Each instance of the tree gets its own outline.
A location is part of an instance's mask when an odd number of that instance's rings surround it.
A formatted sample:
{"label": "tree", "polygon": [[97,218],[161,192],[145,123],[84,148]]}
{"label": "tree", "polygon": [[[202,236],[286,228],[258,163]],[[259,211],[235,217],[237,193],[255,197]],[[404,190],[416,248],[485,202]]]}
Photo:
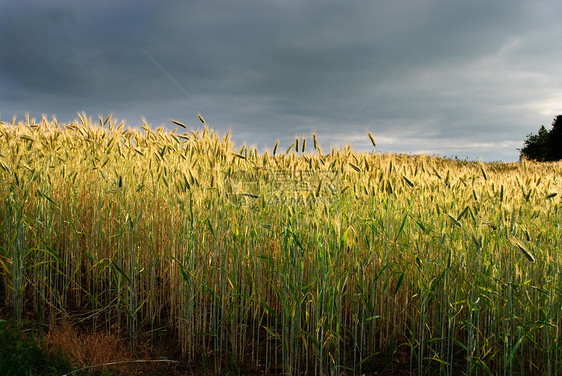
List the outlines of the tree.
{"label": "tree", "polygon": [[520,151],[520,158],[530,159],[540,161],[554,161],[562,159],[562,115],[559,115],[553,119],[552,128],[549,132],[542,124],[537,134],[528,134],[527,138],[524,142],[524,147],[518,151]]}
{"label": "tree", "polygon": [[549,145],[551,153],[552,158],[551,160],[562,160],[562,115],[558,115],[553,121],[552,128],[549,134]]}

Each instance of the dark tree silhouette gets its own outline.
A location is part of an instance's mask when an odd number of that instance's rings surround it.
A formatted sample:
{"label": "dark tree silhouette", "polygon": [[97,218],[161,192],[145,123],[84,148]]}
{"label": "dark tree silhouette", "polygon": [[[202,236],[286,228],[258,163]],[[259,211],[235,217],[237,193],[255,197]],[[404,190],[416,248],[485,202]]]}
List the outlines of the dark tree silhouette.
{"label": "dark tree silhouette", "polygon": [[552,160],[562,160],[562,115],[558,115],[553,121],[552,128],[549,134],[549,144]]}
{"label": "dark tree silhouette", "polygon": [[520,158],[530,159],[540,161],[554,161],[562,159],[562,115],[559,115],[553,119],[552,128],[549,132],[542,124],[537,134],[529,134],[524,142],[524,147],[518,151],[520,151]]}

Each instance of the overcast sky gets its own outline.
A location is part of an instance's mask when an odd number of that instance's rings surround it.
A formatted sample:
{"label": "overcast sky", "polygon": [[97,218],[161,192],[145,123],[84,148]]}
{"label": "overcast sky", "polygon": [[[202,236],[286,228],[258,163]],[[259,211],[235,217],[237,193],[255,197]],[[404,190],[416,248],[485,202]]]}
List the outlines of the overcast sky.
{"label": "overcast sky", "polygon": [[172,118],[199,129],[198,112],[221,135],[230,130],[238,147],[245,143],[272,149],[277,139],[285,149],[296,137],[310,136],[315,131],[325,152],[332,146],[350,145],[357,151],[372,150],[367,130],[375,136],[378,152],[421,153],[470,159],[515,161],[527,133],[536,133],[542,123],[549,129],[555,115],[562,114],[562,1],[556,0],[464,0],[345,0],[168,0],[160,1],[0,0],[0,121],[10,121],[14,115],[21,120],[26,112],[40,119],[43,114],[68,123],[81,111],[94,118],[111,113],[131,126],[138,126],[143,116],[153,128],[164,125],[173,130]]}

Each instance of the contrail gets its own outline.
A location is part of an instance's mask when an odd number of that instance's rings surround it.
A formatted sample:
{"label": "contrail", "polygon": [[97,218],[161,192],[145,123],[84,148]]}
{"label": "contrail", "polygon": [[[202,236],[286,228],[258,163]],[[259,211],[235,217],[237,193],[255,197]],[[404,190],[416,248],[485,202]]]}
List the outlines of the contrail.
{"label": "contrail", "polygon": [[[173,85],[184,95],[185,99],[194,103],[197,109],[203,109],[203,106],[201,104],[194,96],[190,97],[188,93],[180,83],[160,64],[147,52],[145,50],[144,54]],[[222,125],[216,121],[212,121],[215,125],[216,129],[223,129]],[[213,119],[212,115],[208,114],[205,114],[205,117]],[[197,111],[198,115],[200,116],[199,112],[204,112],[202,111]]]}
{"label": "contrail", "polygon": [[161,73],[165,75],[172,84],[179,90],[183,93],[186,98],[188,97],[188,93],[187,92],[174,77],[169,74],[166,69],[159,64],[149,53],[145,51],[145,54],[148,59],[159,69]]}

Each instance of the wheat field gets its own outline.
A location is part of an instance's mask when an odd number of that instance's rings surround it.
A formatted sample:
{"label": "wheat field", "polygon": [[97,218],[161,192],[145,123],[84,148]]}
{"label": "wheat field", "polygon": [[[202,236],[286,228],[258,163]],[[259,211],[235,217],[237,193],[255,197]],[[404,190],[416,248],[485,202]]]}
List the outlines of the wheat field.
{"label": "wheat field", "polygon": [[118,333],[128,338],[131,349],[165,331],[188,361],[206,362],[216,374],[232,365],[266,374],[354,375],[385,369],[399,369],[414,374],[465,374],[469,375],[562,374],[562,267],[561,230],[562,163],[488,163],[451,160],[437,157],[353,152],[350,147],[323,152],[315,136],[297,139],[288,149],[276,143],[272,150],[260,153],[253,147],[236,147],[228,135],[218,135],[203,122],[202,129],[190,130],[178,121],[173,132],[148,127],[128,128],[109,117],[94,121],[83,114],[74,123],[29,119],[0,125],[0,310],[20,319],[30,316],[49,323],[72,319],[97,330]]}

